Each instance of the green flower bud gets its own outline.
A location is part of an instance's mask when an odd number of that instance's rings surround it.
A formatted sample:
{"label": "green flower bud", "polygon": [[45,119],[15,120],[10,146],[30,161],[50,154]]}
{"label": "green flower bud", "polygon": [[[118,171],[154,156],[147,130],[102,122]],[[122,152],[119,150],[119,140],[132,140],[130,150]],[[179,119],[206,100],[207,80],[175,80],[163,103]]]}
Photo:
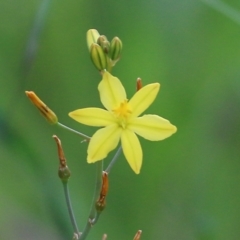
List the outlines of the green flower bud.
{"label": "green flower bud", "polygon": [[97,43],[97,41],[100,35],[96,29],[89,29],[87,32],[86,36],[87,40],[87,43],[89,51],[90,51],[91,46],[93,43]]}
{"label": "green flower bud", "polygon": [[97,40],[97,42],[100,46],[103,41],[108,41],[107,37],[104,35],[100,35]]}
{"label": "green flower bud", "polygon": [[107,69],[107,57],[103,50],[98,44],[94,43],[93,43],[90,48],[90,53],[91,59],[96,68],[100,71],[105,70],[103,69]]}
{"label": "green flower bud", "polygon": [[65,167],[60,166],[58,171],[58,175],[61,180],[61,181],[66,183],[68,180],[71,174],[70,170],[69,170],[68,166],[63,166]]}
{"label": "green flower bud", "polygon": [[107,36],[102,35],[98,38],[97,42],[102,48],[105,53],[108,53],[110,48],[110,44],[106,37]]}
{"label": "green flower bud", "polygon": [[110,51],[109,55],[112,60],[115,61],[113,60],[117,60],[121,57],[120,56],[122,49],[122,42],[118,37],[114,37],[111,42],[110,47]]}

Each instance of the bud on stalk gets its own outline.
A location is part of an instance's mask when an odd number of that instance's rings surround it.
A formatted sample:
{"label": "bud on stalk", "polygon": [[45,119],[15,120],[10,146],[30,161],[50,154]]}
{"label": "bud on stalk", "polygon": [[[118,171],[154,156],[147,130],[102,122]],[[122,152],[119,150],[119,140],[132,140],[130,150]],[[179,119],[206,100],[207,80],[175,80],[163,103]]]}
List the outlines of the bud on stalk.
{"label": "bud on stalk", "polygon": [[90,52],[91,59],[96,68],[100,71],[101,71],[107,68],[107,57],[103,50],[98,44],[94,43],[91,45]]}
{"label": "bud on stalk", "polygon": [[97,43],[97,41],[100,35],[96,29],[89,29],[87,32],[86,36],[87,40],[87,43],[89,51],[90,51],[91,46],[93,43]]}
{"label": "bud on stalk", "polygon": [[118,60],[120,57],[122,50],[122,44],[121,40],[117,37],[114,37],[111,42],[110,45],[110,51],[109,55],[112,60],[115,61],[113,60]]}
{"label": "bud on stalk", "polygon": [[37,95],[32,91],[25,91],[25,92],[27,96],[31,101],[39,110],[48,122],[52,124],[56,124],[58,121],[58,119],[56,115],[52,110],[48,108],[46,104],[39,99]]}

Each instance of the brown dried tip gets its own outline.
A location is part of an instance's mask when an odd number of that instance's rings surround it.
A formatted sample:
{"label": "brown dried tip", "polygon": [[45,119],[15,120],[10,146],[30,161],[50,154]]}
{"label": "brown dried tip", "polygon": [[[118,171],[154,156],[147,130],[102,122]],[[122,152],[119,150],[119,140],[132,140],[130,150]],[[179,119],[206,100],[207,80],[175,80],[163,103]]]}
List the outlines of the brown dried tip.
{"label": "brown dried tip", "polygon": [[58,119],[56,115],[52,110],[48,108],[46,104],[39,99],[37,95],[32,91],[25,91],[25,92],[27,96],[30,100],[39,110],[42,114],[47,120],[49,122],[52,124],[56,124],[58,121]]}
{"label": "brown dried tip", "polygon": [[96,207],[98,211],[102,211],[105,207],[106,203],[106,198],[108,191],[109,186],[108,175],[105,171],[103,171],[102,176],[102,186],[99,198],[96,203]]}
{"label": "brown dried tip", "polygon": [[71,173],[70,174],[70,170],[68,168],[66,161],[60,139],[55,135],[53,135],[53,137],[57,144],[59,160],[59,165],[60,163],[58,173],[60,179],[65,182],[68,181],[69,178]]}
{"label": "brown dried tip", "polygon": [[53,137],[57,144],[58,152],[59,159],[60,165],[61,167],[65,167],[67,166],[66,163],[66,159],[64,155],[63,149],[62,148],[60,139],[55,135],[53,135]]}
{"label": "brown dried tip", "polygon": [[136,87],[136,89],[137,91],[141,89],[142,87],[142,82],[141,78],[137,78]]}
{"label": "brown dried tip", "polygon": [[105,233],[102,238],[102,240],[106,240],[107,239],[107,235]]}
{"label": "brown dried tip", "polygon": [[140,240],[141,234],[142,234],[142,230],[138,230],[138,231],[134,237],[134,239],[132,240]]}

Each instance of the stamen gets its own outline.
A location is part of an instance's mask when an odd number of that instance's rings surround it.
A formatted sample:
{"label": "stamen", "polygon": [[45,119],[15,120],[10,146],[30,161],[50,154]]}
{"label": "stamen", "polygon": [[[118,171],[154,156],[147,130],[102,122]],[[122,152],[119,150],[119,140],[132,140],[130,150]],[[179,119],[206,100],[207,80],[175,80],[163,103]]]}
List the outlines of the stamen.
{"label": "stamen", "polygon": [[121,102],[119,107],[115,109],[113,109],[113,112],[118,120],[119,124],[122,128],[125,128],[127,123],[127,120],[129,116],[132,112],[129,108],[128,101],[127,99],[122,102]]}
{"label": "stamen", "polygon": [[123,118],[127,118],[128,116],[131,112],[130,108],[129,110],[128,100],[127,99],[123,101],[118,108],[114,109],[113,108],[113,112],[118,116],[116,117]]}

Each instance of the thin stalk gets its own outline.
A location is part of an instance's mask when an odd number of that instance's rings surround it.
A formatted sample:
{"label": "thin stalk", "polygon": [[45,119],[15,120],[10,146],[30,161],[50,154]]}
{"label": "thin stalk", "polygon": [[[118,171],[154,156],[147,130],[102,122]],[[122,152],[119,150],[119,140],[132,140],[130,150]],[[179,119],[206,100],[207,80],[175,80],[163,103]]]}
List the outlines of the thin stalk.
{"label": "thin stalk", "polygon": [[24,55],[23,64],[24,69],[22,69],[26,71],[23,73],[27,74],[31,68],[36,57],[38,48],[40,42],[40,38],[42,34],[45,25],[52,0],[42,0],[38,9],[36,13],[32,28],[28,38]]}
{"label": "thin stalk", "polygon": [[110,163],[106,169],[105,172],[109,174],[114,164],[118,158],[122,151],[122,147],[120,146],[117,151]]}
{"label": "thin stalk", "polygon": [[97,213],[95,205],[100,193],[101,188],[102,184],[102,177],[103,165],[103,161],[98,161],[96,164],[96,179],[94,196],[93,197],[90,211],[88,220],[85,226],[83,231],[80,236],[79,240],[85,240],[93,224],[92,219],[93,221],[96,215],[96,211]]}
{"label": "thin stalk", "polygon": [[97,222],[101,213],[103,212],[101,211],[97,211],[95,216],[92,222],[90,223],[93,225],[95,225]]}
{"label": "thin stalk", "polygon": [[68,127],[58,122],[57,125],[65,129],[78,135],[79,135],[87,140],[90,140],[90,137],[82,133]]}
{"label": "thin stalk", "polygon": [[97,167],[96,165],[96,179],[95,190],[94,195],[92,201],[91,210],[89,216],[90,219],[92,220],[94,218],[96,211],[95,205],[97,200],[99,197],[100,192],[102,185],[102,179],[103,165],[103,161],[100,161],[96,163]]}
{"label": "thin stalk", "polygon": [[76,233],[78,237],[79,236],[79,232],[78,228],[74,214],[72,207],[69,191],[68,187],[68,183],[67,182],[63,182],[63,185],[65,197],[67,205],[68,211],[70,218],[74,231],[75,235]]}

